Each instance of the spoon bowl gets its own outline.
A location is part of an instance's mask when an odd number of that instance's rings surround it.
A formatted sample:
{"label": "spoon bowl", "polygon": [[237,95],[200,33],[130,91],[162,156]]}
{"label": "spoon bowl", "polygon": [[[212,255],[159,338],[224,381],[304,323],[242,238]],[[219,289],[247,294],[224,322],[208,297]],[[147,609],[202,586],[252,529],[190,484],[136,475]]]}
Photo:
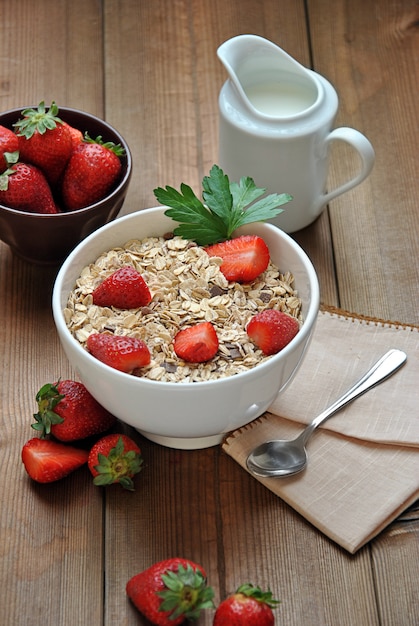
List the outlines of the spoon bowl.
{"label": "spoon bowl", "polygon": [[281,477],[293,475],[302,471],[307,465],[306,443],[316,428],[339,410],[364,393],[390,376],[405,363],[407,356],[403,351],[392,349],[379,359],[365,375],[327,409],[314,419],[301,433],[298,437],[292,440],[273,440],[260,444],[250,453],[247,459],[247,467],[250,472],[258,476],[269,477]]}

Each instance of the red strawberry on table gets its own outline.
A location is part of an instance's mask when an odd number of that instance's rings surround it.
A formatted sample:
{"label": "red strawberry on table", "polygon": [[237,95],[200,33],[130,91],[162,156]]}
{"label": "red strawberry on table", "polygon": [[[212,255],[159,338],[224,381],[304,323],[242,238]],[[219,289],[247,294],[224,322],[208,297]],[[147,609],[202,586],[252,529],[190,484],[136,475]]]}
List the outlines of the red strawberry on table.
{"label": "red strawberry on table", "polygon": [[135,490],[132,478],[142,469],[142,460],[141,451],[137,444],[128,436],[120,434],[111,434],[101,438],[99,441],[94,444],[90,451],[88,459],[88,466],[90,471],[94,477],[93,483],[98,486],[106,486],[111,484],[118,483],[124,488],[131,491]]}
{"label": "red strawberry on table", "polygon": [[207,361],[213,358],[218,351],[219,343],[215,328],[210,322],[201,322],[189,327],[185,328],[179,331],[175,336],[173,344],[176,355],[180,358],[188,362],[198,363]]}
{"label": "red strawberry on table", "polygon": [[287,314],[275,309],[267,309],[253,316],[249,322],[246,329],[249,337],[266,355],[271,355],[276,353],[283,349],[295,336],[299,330],[299,324],[297,319]]}
{"label": "red strawberry on table", "polygon": [[126,373],[131,373],[134,369],[144,367],[150,363],[150,353],[147,346],[142,340],[133,337],[112,335],[107,333],[94,333],[89,336],[86,343],[87,347],[91,354],[101,361],[109,366]]}
{"label": "red strawberry on table", "polygon": [[213,626],[273,626],[275,621],[272,609],[280,602],[273,599],[271,591],[263,592],[259,587],[255,587],[250,584],[244,584],[238,588],[236,592],[221,602],[216,611],[213,622]]}
{"label": "red strawberry on table", "polygon": [[111,142],[103,142],[100,136],[94,140],[85,135],[84,139],[73,152],[66,168],[63,179],[62,192],[64,204],[67,210],[76,210],[93,204],[106,196],[118,180],[122,167],[120,157],[125,153],[122,147]]}
{"label": "red strawberry on table", "polygon": [[37,438],[32,438],[23,446],[21,454],[22,461],[29,476],[34,480],[41,483],[47,483],[59,480],[65,477],[86,463],[89,455],[88,451],[80,449],[58,442],[50,440]]}
{"label": "red strawberry on table", "polygon": [[220,267],[220,270],[229,281],[243,283],[250,282],[256,278],[267,269],[269,263],[270,257],[269,249],[263,239],[256,235],[244,235],[239,237],[227,240],[223,242],[214,244],[206,248],[208,255],[212,257],[216,256],[222,258],[223,262]]}
{"label": "red strawberry on table", "polygon": [[40,169],[33,165],[24,163],[18,161],[19,153],[6,153],[6,158],[9,164],[8,168],[0,175],[0,202],[6,206],[15,209],[25,211],[32,213],[49,214],[55,214],[59,212],[52,195],[52,193],[47,181]]}
{"label": "red strawberry on table", "polygon": [[139,272],[133,266],[124,266],[106,278],[92,293],[93,303],[100,306],[114,306],[118,308],[128,309],[141,307],[149,304],[151,300],[151,295],[148,286]]}
{"label": "red strawberry on table", "polygon": [[56,438],[64,442],[74,441],[104,432],[114,425],[116,418],[97,402],[82,383],[71,380],[63,380],[55,384],[47,383],[37,392],[36,399],[38,406],[38,413],[34,414],[36,422],[31,426],[40,433],[42,437],[51,433]]}
{"label": "red strawberry on table", "polygon": [[72,152],[73,146],[72,137],[67,125],[58,117],[59,109],[54,101],[48,111],[42,101],[36,109],[26,109],[22,111],[22,118],[14,125],[19,142],[20,160],[37,166],[42,170],[51,186],[55,186],[63,173]]}
{"label": "red strawberry on table", "polygon": [[160,626],[177,626],[187,620],[196,620],[203,609],[213,608],[213,589],[207,586],[205,571],[201,566],[189,560],[182,558],[170,558],[156,563],[147,569],[131,578],[126,585],[127,595],[139,611],[153,624]]}
{"label": "red strawberry on table", "polygon": [[8,167],[8,163],[4,157],[4,153],[13,153],[18,151],[18,139],[13,131],[5,127],[0,125],[0,174]]}

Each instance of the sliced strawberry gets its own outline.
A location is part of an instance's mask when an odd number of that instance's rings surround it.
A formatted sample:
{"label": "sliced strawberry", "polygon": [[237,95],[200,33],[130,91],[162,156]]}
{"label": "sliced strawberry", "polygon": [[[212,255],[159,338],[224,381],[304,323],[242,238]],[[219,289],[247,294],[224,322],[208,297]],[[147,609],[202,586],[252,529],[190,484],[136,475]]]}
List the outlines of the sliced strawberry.
{"label": "sliced strawberry", "polygon": [[198,363],[207,361],[213,358],[217,352],[219,344],[218,338],[214,326],[209,322],[202,322],[184,329],[178,332],[174,339],[174,351],[178,357],[188,362]]}
{"label": "sliced strawberry", "polygon": [[119,483],[124,488],[133,491],[134,486],[132,478],[141,470],[143,461],[140,448],[130,437],[120,434],[110,434],[102,438],[94,444],[89,454],[88,461],[88,466],[90,471],[94,478],[93,483],[98,486],[106,486],[115,483]]}
{"label": "sliced strawberry", "polygon": [[127,309],[136,308],[148,305],[151,300],[151,295],[148,287],[145,281],[139,272],[133,266],[124,266],[106,278],[92,293],[94,304],[101,306],[114,306],[118,308]]}
{"label": "sliced strawberry", "polygon": [[266,309],[252,317],[246,328],[249,338],[267,355],[271,355],[276,353],[283,349],[294,337],[299,332],[299,322],[293,317],[280,311],[273,309]]}
{"label": "sliced strawberry", "polygon": [[23,463],[27,472],[32,479],[41,483],[47,483],[56,481],[63,478],[80,467],[87,462],[89,454],[88,450],[84,450],[53,441],[39,438],[30,439],[23,447],[21,455]]}
{"label": "sliced strawberry", "polygon": [[229,281],[243,283],[250,282],[259,276],[268,266],[270,258],[269,248],[261,237],[254,235],[244,235],[239,237],[215,244],[206,248],[208,255],[212,257],[216,256],[221,257],[223,261],[220,269],[223,274]]}
{"label": "sliced strawberry", "polygon": [[150,353],[147,346],[142,340],[133,337],[119,336],[103,333],[94,333],[87,338],[87,347],[91,354],[101,361],[109,366],[126,373],[131,373],[135,368],[140,368],[150,363]]}

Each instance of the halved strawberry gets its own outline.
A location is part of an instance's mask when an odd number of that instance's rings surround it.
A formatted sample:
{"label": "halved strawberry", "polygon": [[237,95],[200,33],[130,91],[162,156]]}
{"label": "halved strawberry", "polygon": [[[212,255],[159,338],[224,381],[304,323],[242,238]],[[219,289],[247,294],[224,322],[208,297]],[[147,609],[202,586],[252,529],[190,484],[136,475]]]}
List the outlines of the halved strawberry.
{"label": "halved strawberry", "polygon": [[142,367],[150,363],[150,353],[147,346],[142,340],[132,337],[112,335],[105,333],[94,333],[88,337],[86,345],[91,354],[101,361],[109,366],[126,373],[132,372],[134,369]]}
{"label": "halved strawberry", "polygon": [[276,353],[283,349],[294,337],[299,332],[299,324],[296,318],[275,309],[266,309],[252,317],[246,328],[249,338],[267,355],[271,355]]}
{"label": "halved strawberry", "polygon": [[264,240],[260,237],[256,235],[244,235],[239,237],[227,240],[223,242],[212,245],[206,248],[207,254],[212,257],[216,256],[222,258],[223,262],[220,269],[227,280],[242,283],[250,282],[259,276],[268,266],[270,258],[269,250]]}
{"label": "halved strawberry", "polygon": [[114,306],[118,308],[129,309],[148,305],[151,300],[151,295],[148,287],[145,281],[139,272],[133,266],[124,266],[107,277],[92,293],[93,303],[100,306]]}
{"label": "halved strawberry", "polygon": [[23,446],[21,454],[22,461],[29,476],[34,480],[41,483],[47,483],[56,481],[63,478],[80,467],[87,462],[89,454],[88,450],[84,450],[50,440],[37,438],[32,438]]}
{"label": "halved strawberry", "polygon": [[217,352],[219,344],[218,338],[214,326],[209,322],[201,322],[190,327],[180,330],[176,335],[174,339],[174,351],[178,357],[188,362],[198,363],[207,361],[213,358]]}

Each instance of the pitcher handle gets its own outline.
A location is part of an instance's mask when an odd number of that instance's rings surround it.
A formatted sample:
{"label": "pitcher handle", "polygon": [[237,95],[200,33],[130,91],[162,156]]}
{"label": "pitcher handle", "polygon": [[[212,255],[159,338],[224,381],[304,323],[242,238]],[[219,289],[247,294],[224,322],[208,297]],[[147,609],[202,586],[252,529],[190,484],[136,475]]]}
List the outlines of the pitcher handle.
{"label": "pitcher handle", "polygon": [[322,199],[322,205],[326,204],[338,196],[346,192],[355,187],[365,180],[372,170],[375,160],[375,152],[369,140],[361,133],[354,129],[346,127],[341,127],[332,131],[326,139],[326,145],[333,141],[339,140],[350,144],[357,152],[361,158],[361,168],[359,172],[354,178],[331,191],[325,194]]}

